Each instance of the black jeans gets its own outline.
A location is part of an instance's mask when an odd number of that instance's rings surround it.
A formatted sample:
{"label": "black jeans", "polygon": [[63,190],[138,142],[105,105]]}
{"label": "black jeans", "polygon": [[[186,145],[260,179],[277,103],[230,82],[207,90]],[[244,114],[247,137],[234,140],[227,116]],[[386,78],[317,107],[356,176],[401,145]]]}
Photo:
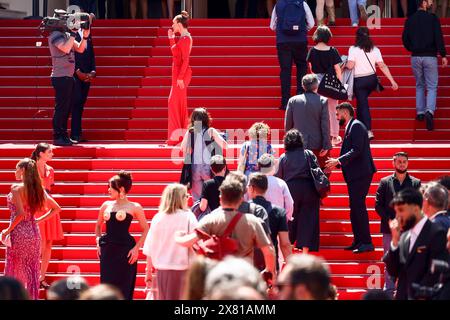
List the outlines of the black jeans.
{"label": "black jeans", "polygon": [[350,218],[352,226],[354,237],[354,244],[371,244],[372,241],[370,233],[368,213],[366,203],[366,198],[369,190],[373,175],[368,176],[360,178],[360,179],[347,182],[350,205]]}
{"label": "black jeans", "polygon": [[81,125],[84,106],[86,102],[90,87],[90,82],[85,82],[75,77],[75,81],[72,110],[71,131],[71,138],[80,138],[82,135],[82,129]]}
{"label": "black jeans", "polygon": [[54,139],[62,138],[68,136],[67,131],[67,124],[70,112],[72,105],[72,101],[74,85],[74,77],[52,77],[51,80],[53,86],[55,90],[55,109],[53,119],[53,135]]}
{"label": "black jeans", "polygon": [[297,94],[303,94],[302,79],[307,71],[307,63],[306,59],[307,55],[307,42],[291,42],[289,43],[277,43],[277,51],[280,68],[281,96],[281,107],[286,108],[288,101],[290,97],[291,83],[292,64],[295,63],[297,68]]}
{"label": "black jeans", "polygon": [[368,96],[376,89],[377,81],[377,76],[374,74],[369,76],[354,78],[354,94],[356,98],[357,102],[357,119],[361,121],[365,125],[368,130],[371,130],[371,116],[370,114]]}

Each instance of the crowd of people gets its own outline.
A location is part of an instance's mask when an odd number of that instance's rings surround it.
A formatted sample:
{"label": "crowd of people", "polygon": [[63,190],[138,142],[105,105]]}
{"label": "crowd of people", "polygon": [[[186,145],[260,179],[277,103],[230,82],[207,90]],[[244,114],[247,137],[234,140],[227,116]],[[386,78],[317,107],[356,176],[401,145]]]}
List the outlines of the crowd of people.
{"label": "crowd of people", "polygon": [[[90,288],[83,278],[72,277],[55,282],[46,287],[48,299],[129,299],[133,299],[136,282],[137,264],[141,247],[146,257],[145,281],[148,299],[172,300],[185,299],[278,299],[319,300],[336,299],[337,292],[331,281],[329,268],[325,261],[308,253],[320,250],[320,226],[319,219],[320,195],[314,184],[314,178],[308,158],[319,168],[315,155],[304,147],[301,133],[296,129],[290,129],[284,137],[285,152],[278,160],[266,152],[258,160],[259,167],[247,177],[242,171],[228,171],[225,157],[218,155],[211,156],[211,166],[217,177],[204,181],[200,200],[212,207],[205,215],[200,207],[195,215],[189,206],[190,195],[187,186],[177,183],[168,184],[162,194],[158,213],[154,216],[149,227],[142,205],[127,199],[133,183],[131,174],[123,170],[109,180],[109,199],[101,206],[95,231],[100,268],[100,285]],[[386,267],[384,292],[369,293],[366,299],[448,299],[450,280],[448,267],[450,242],[449,192],[450,177],[445,176],[423,185],[420,180],[408,174],[408,154],[398,151],[393,157],[394,173],[381,180],[376,195],[376,211],[380,216]],[[1,240],[6,246],[5,277],[0,279],[1,299],[39,299],[39,280],[45,277],[49,254],[41,249],[41,242],[51,243],[50,229],[59,229],[59,215],[61,208],[46,190],[49,174],[53,170],[47,165],[45,172],[41,172],[39,162],[26,157],[17,163],[16,178],[20,183],[14,184],[8,197],[8,206],[11,212],[11,224],[1,232]],[[351,205],[350,212],[355,241],[350,248],[355,254],[372,250],[367,214],[363,217],[364,211],[355,212]],[[138,240],[129,233],[132,220],[137,220],[143,231]],[[422,297],[417,286],[433,288],[435,293]],[[348,104],[338,105],[338,112],[349,113]],[[32,154],[52,154],[38,146]],[[350,201],[365,205],[365,197],[353,201],[350,193]],[[348,160],[345,155],[340,157],[343,166]],[[106,233],[102,232],[101,224],[106,224]],[[194,153],[206,151],[195,148]],[[364,162],[356,156],[357,163]]]}
{"label": "crowd of people", "polygon": [[[327,6],[329,27],[334,25],[331,2],[319,1],[318,26],[313,37],[316,46],[307,51],[307,33],[315,24],[311,9],[305,1],[300,6],[288,0],[280,0],[267,6],[268,11],[274,5],[270,28],[276,32],[281,88],[281,110],[285,110],[284,153],[277,159],[269,138],[272,130],[263,122],[255,122],[248,130],[248,139],[239,150],[237,171],[230,171],[225,156],[228,145],[226,135],[213,127],[211,118],[206,108],[196,108],[188,119],[187,91],[192,75],[189,59],[193,41],[188,29],[189,14],[185,11],[173,19],[168,34],[173,59],[171,91],[168,102],[169,120],[167,145],[180,145],[185,160],[180,183],[169,184],[162,194],[159,210],[149,227],[142,205],[127,199],[133,183],[131,173],[122,171],[108,180],[110,199],[100,207],[95,229],[97,250],[100,263],[100,285],[90,288],[82,278],[68,278],[48,285],[45,277],[51,256],[52,242],[63,237],[59,214],[62,209],[50,195],[54,180],[54,171],[47,163],[53,156],[52,147],[44,142],[37,145],[31,156],[16,163],[16,179],[20,182],[12,186],[7,198],[11,216],[10,225],[1,232],[1,240],[6,246],[5,278],[0,279],[2,297],[39,299],[39,288],[48,289],[49,299],[133,299],[140,248],[147,257],[145,282],[151,299],[336,299],[337,292],[332,283],[326,262],[308,253],[320,250],[320,207],[330,188],[330,176],[335,169],[341,169],[348,189],[353,241],[346,249],[358,254],[374,250],[369,224],[366,199],[376,168],[371,154],[370,141],[375,138],[371,128],[369,97],[374,90],[384,90],[376,73],[377,66],[390,81],[394,91],[400,89],[371,38],[367,27],[358,27],[354,44],[344,57],[330,44],[332,31],[323,24],[323,5]],[[394,173],[382,179],[377,191],[375,208],[380,218],[386,269],[384,294],[387,299],[449,298],[449,271],[435,272],[438,264],[442,270],[449,260],[449,176],[443,177],[421,186],[421,181],[407,173],[408,155],[403,151],[393,155]],[[89,29],[75,33],[52,32],[48,38],[53,60],[52,83],[55,89],[54,144],[64,146],[82,141],[81,118],[91,79],[96,75]],[[427,12],[432,4],[431,0],[418,1],[417,11],[406,20],[402,43],[412,54],[412,64],[417,86],[416,105],[417,121],[426,120],[427,130],[433,130],[438,72],[437,54],[441,54],[443,67],[447,65],[446,52],[439,20]],[[323,92],[333,77],[345,88],[347,97],[356,96],[356,113],[351,103]],[[352,24],[358,25],[358,19],[367,19],[364,2],[350,0]],[[293,61],[297,66],[297,94],[291,98],[291,70]],[[142,231],[139,240],[130,235],[130,225],[136,219]],[[440,284],[432,296],[418,296],[418,286],[431,288]],[[329,157],[332,146],[341,146],[338,158]],[[70,111],[72,115],[71,139],[66,129]],[[132,17],[136,16],[136,1],[130,1]],[[93,1],[72,1],[85,6]],[[339,126],[344,129],[343,139],[339,134]],[[195,204],[188,206],[191,195]],[[139,1],[144,9],[146,1]],[[367,294],[368,299],[378,294]]]}
{"label": "crowd of people", "polygon": [[[272,16],[272,11],[277,0],[206,0],[202,1],[186,0],[184,9],[182,8],[181,1],[168,0],[69,0],[70,4],[89,9],[89,12],[94,13],[102,19],[124,19],[172,18],[177,8],[183,9],[192,14],[193,6],[207,6],[207,15],[201,18],[266,18]],[[306,0],[315,17],[319,22],[323,21],[326,15],[329,24],[334,25],[336,17],[343,18],[351,17],[352,23],[358,22],[358,16],[367,17],[366,7],[373,5],[379,6],[382,17],[385,17],[385,0]],[[415,12],[416,6],[416,0],[391,0],[391,17],[395,18],[409,16]],[[448,0],[437,0],[433,3],[432,12],[437,14],[443,18],[447,17],[448,5]],[[341,10],[336,14],[337,9]]]}

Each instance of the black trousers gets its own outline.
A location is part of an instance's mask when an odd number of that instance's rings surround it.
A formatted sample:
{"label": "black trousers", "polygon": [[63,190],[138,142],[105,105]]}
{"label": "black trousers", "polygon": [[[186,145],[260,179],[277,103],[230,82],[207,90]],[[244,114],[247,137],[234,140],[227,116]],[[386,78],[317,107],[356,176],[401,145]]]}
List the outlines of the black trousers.
{"label": "black trousers", "polygon": [[296,247],[299,248],[308,247],[310,251],[318,251],[320,243],[320,222],[319,218],[320,204],[320,198],[314,186],[312,179],[298,179],[287,182],[288,187],[294,201],[294,209],[293,216],[294,220],[290,222],[289,237],[292,243],[296,241]]}
{"label": "black trousers", "polygon": [[74,77],[52,77],[51,81],[55,91],[55,109],[53,119],[53,135],[54,139],[56,139],[68,136],[67,131],[67,124],[70,112],[72,105],[73,91],[75,82]]}
{"label": "black trousers", "polygon": [[297,70],[297,94],[303,94],[302,79],[307,71],[307,63],[306,59],[307,55],[307,42],[293,42],[291,43],[277,43],[277,51],[280,68],[281,96],[281,107],[286,108],[289,99],[291,95],[291,84],[292,64],[295,63]]}
{"label": "black trousers", "polygon": [[90,87],[90,82],[86,82],[82,81],[75,76],[75,81],[72,110],[71,131],[71,138],[78,138],[82,136],[82,127],[81,125],[82,121],[82,117],[84,106],[86,102]]}
{"label": "black trousers", "polygon": [[369,190],[373,175],[369,175],[371,176],[364,177],[357,180],[349,181],[347,183],[348,190],[350,203],[350,218],[352,226],[352,230],[354,235],[354,244],[371,244],[372,242],[369,226],[369,222],[368,213],[366,205],[366,198]]}
{"label": "black trousers", "polygon": [[368,96],[376,89],[377,81],[377,77],[374,73],[373,75],[362,77],[354,78],[354,94],[356,98],[357,102],[357,119],[361,121],[365,125],[368,130],[371,130],[371,116],[370,114]]}

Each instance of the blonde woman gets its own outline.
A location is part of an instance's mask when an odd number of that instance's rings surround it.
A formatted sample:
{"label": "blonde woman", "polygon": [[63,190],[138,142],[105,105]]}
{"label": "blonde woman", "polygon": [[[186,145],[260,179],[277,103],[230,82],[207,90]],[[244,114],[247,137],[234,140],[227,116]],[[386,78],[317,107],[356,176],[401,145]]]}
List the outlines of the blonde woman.
{"label": "blonde woman", "polygon": [[269,154],[273,154],[272,146],[268,142],[270,131],[270,127],[266,124],[262,122],[257,122],[252,125],[248,131],[250,140],[245,142],[241,148],[239,157],[239,161],[238,170],[244,173],[248,178],[248,175],[254,172],[259,172],[258,163],[259,157],[266,153]]}
{"label": "blonde woman", "polygon": [[143,252],[147,257],[147,264],[145,281],[148,289],[151,285],[151,275],[153,270],[156,269],[158,293],[160,300],[180,300],[184,289],[185,276],[191,260],[189,248],[182,247],[175,242],[175,236],[178,230],[190,234],[197,226],[197,220],[195,216],[188,207],[188,200],[189,196],[186,186],[179,184],[169,184],[163,192],[158,212],[152,220],[150,229],[144,244]]}

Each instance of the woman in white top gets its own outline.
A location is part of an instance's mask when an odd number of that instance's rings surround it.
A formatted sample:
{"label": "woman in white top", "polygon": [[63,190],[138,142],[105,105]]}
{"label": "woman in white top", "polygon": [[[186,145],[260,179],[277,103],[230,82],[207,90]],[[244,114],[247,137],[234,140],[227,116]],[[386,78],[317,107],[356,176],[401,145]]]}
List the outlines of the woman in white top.
{"label": "woman in white top", "polygon": [[148,289],[151,285],[152,277],[152,270],[156,270],[156,276],[159,300],[179,300],[183,291],[185,275],[192,257],[190,255],[190,249],[179,245],[175,241],[175,232],[182,231],[189,233],[197,227],[197,220],[195,216],[188,208],[188,200],[189,196],[186,186],[179,184],[169,184],[163,192],[158,212],[151,221],[151,226],[144,244],[143,252],[147,257],[147,264],[145,281]]}
{"label": "woman in white top", "polygon": [[354,95],[357,100],[357,119],[364,123],[368,130],[369,139],[373,139],[374,137],[371,126],[371,117],[369,107],[368,97],[377,87],[378,79],[376,73],[376,67],[380,68],[383,73],[390,81],[394,91],[398,90],[398,86],[391,74],[388,67],[384,62],[380,51],[373,43],[369,35],[369,29],[366,27],[359,27],[356,33],[356,38],[355,45],[349,48],[348,60],[345,67],[349,69],[354,69]]}

